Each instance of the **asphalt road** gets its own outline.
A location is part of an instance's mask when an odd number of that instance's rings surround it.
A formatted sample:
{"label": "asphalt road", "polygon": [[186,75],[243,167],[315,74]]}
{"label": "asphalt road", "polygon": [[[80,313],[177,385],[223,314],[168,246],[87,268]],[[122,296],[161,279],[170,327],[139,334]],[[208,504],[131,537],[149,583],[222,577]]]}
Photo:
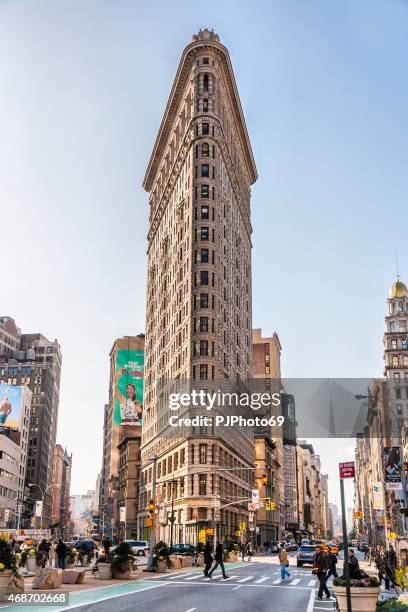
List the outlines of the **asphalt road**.
{"label": "asphalt road", "polygon": [[105,599],[78,605],[85,612],[110,612],[116,609],[123,611],[139,609],[148,610],[152,609],[158,612],[223,612],[230,610],[237,612],[261,612],[273,610],[281,612],[317,612],[333,610],[333,600],[320,602],[315,600],[318,584],[316,579],[312,576],[310,567],[297,568],[294,559],[291,560],[291,578],[281,582],[277,559],[259,557],[248,563],[238,563],[227,566],[228,581],[223,579],[218,569],[211,580],[205,579],[202,570],[192,568],[190,572],[182,572],[149,576],[139,584],[138,592],[116,595],[114,591],[110,591]]}

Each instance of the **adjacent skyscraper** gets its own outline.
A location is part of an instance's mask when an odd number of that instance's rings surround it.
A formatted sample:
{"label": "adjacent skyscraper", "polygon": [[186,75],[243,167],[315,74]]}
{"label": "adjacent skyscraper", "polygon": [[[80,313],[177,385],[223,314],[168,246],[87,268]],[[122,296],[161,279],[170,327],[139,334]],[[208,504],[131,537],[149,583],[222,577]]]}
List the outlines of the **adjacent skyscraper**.
{"label": "adjacent skyscraper", "polygon": [[[247,518],[247,502],[223,508],[232,499],[238,500],[250,497],[253,478],[254,444],[248,433],[235,427],[221,433],[209,427],[191,428],[186,435],[173,436],[168,428],[168,407],[165,394],[160,392],[160,381],[181,381],[196,389],[216,388],[220,380],[232,386],[248,380],[252,374],[251,234],[250,207],[250,191],[257,174],[229,54],[215,33],[205,29],[196,34],[183,53],[144,180],[144,187],[149,193],[148,273],[147,288],[145,396],[142,459],[144,467],[141,491],[141,511],[145,510],[152,487],[152,470],[148,462],[153,455],[159,456],[157,501],[160,506],[161,536],[168,540],[195,541],[198,531],[217,523],[221,535],[234,533],[242,519]],[[140,512],[139,535],[145,535],[145,513]]]}
{"label": "adjacent skyscraper", "polygon": [[61,349],[57,340],[51,341],[41,334],[22,334],[11,317],[0,317],[0,381],[13,385],[27,385],[32,392],[26,472],[26,485],[30,487],[23,514],[22,526],[30,526],[29,517],[33,515],[34,501],[44,499],[42,524],[47,527],[51,521],[52,500],[50,487],[53,483],[54,453],[55,448],[58,417],[60,377],[61,371]]}

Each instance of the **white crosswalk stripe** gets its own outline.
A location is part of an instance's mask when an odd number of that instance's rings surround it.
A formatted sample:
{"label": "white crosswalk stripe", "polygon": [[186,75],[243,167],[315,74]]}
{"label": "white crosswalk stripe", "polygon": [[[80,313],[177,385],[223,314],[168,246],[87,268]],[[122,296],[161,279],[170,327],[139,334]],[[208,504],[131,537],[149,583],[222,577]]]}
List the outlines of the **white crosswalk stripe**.
{"label": "white crosswalk stripe", "polygon": [[187,577],[186,580],[193,580],[204,577],[204,575],[198,574],[194,574],[194,575]]}
{"label": "white crosswalk stripe", "polygon": [[185,578],[187,576],[191,576],[191,573],[179,573],[168,577],[167,579],[170,580],[180,578]]}
{"label": "white crosswalk stripe", "polygon": [[236,581],[240,583],[245,582],[252,579],[255,576],[248,576],[243,578],[239,580]]}
{"label": "white crosswalk stripe", "polygon": [[292,580],[290,584],[293,585],[295,585],[301,582],[301,579],[299,578]]}
{"label": "white crosswalk stripe", "polygon": [[255,583],[261,583],[267,580],[268,580],[269,577],[265,576],[267,577],[261,577],[260,579],[256,580],[255,579]]}
{"label": "white crosswalk stripe", "polygon": [[229,576],[226,580],[225,578],[225,582],[229,580],[236,579],[234,578],[239,578],[239,576],[237,575],[233,576]]}
{"label": "white crosswalk stripe", "polygon": [[282,582],[282,579],[277,579],[273,581],[273,584],[278,584]]}
{"label": "white crosswalk stripe", "polygon": [[317,581],[314,579],[312,580],[310,580],[308,584],[309,587],[315,586],[315,585]]}

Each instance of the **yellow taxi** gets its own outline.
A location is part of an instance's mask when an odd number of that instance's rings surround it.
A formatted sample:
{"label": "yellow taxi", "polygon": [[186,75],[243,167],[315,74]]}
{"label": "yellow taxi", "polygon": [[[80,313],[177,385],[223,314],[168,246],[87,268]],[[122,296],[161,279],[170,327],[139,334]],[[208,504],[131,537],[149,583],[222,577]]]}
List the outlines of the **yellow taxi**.
{"label": "yellow taxi", "polygon": [[339,547],[337,543],[334,543],[332,542],[328,544],[328,547],[332,553],[337,555],[339,552]]}

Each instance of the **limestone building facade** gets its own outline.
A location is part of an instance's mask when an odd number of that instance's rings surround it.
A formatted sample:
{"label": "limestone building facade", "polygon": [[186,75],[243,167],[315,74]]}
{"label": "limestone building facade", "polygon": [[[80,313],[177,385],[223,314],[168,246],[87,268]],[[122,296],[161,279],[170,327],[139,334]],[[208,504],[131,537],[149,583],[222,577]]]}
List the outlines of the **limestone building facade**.
{"label": "limestone building facade", "polygon": [[187,389],[215,389],[222,382],[235,388],[241,387],[252,375],[251,236],[250,193],[257,174],[229,54],[215,33],[205,29],[194,35],[191,43],[184,49],[144,180],[144,187],[149,194],[148,271],[147,288],[145,387],[139,525],[139,537],[146,537],[146,508],[152,489],[152,466],[148,460],[157,455],[157,500],[161,526],[156,528],[159,536],[169,541],[169,517],[173,520],[173,541],[195,542],[201,530],[216,525],[220,536],[233,534],[241,521],[247,517],[247,504],[242,502],[222,508],[233,500],[241,500],[251,496],[254,459],[253,435],[233,426],[221,432],[207,426],[191,427],[176,435],[169,430],[168,389],[177,382]]}

